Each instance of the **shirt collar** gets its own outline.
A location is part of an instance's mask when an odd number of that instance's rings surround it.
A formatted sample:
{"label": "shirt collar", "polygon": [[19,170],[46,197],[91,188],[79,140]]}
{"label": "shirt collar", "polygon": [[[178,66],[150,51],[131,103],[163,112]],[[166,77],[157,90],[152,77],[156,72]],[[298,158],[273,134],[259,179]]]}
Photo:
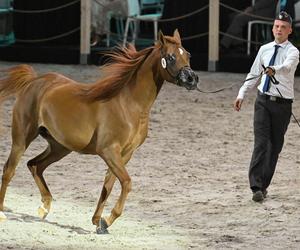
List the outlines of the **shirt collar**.
{"label": "shirt collar", "polygon": [[277,44],[274,40],[272,46],[278,45],[283,48],[284,48],[288,45],[289,41],[287,39],[286,41],[280,44]]}

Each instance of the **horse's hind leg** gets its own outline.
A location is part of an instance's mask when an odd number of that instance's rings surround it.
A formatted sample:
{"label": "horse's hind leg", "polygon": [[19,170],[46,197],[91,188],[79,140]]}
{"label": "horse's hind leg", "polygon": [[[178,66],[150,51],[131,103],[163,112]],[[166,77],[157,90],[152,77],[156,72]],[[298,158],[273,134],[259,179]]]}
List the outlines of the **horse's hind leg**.
{"label": "horse's hind leg", "polygon": [[15,173],[15,170],[20,159],[26,149],[31,142],[37,135],[37,133],[34,133],[34,129],[30,130],[29,125],[27,130],[21,128],[19,124],[23,123],[16,119],[16,114],[14,114],[12,126],[12,146],[10,154],[7,161],[4,166],[3,171],[2,182],[0,192],[0,221],[6,219],[6,217],[3,212],[4,208],[4,201],[7,188],[9,184]]}
{"label": "horse's hind leg", "polygon": [[52,196],[43,176],[44,171],[50,164],[55,162],[61,159],[65,156],[71,152],[71,151],[67,149],[57,142],[50,136],[47,139],[49,144],[46,150],[42,153],[28,162],[27,165],[32,174],[41,194],[42,200],[41,198],[42,204],[38,209],[38,213],[41,218],[44,219],[50,211],[52,199]]}
{"label": "horse's hind leg", "polygon": [[9,157],[4,166],[3,171],[2,182],[0,192],[0,221],[6,219],[6,217],[3,212],[4,210],[4,200],[7,188],[11,180],[15,174],[15,170],[18,163],[21,157],[25,150],[25,145],[19,145],[13,144],[12,147]]}

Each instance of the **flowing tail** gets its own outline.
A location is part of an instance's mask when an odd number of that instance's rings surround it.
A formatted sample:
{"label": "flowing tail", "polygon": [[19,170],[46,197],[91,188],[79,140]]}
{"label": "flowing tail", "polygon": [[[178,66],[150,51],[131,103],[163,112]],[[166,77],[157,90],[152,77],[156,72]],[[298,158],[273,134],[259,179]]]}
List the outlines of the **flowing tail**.
{"label": "flowing tail", "polygon": [[33,79],[37,77],[36,73],[32,67],[24,64],[25,65],[21,65],[4,70],[1,70],[0,72],[5,74],[6,76],[5,77],[0,79],[0,101],[2,101],[11,96],[15,96],[17,95],[32,82]]}

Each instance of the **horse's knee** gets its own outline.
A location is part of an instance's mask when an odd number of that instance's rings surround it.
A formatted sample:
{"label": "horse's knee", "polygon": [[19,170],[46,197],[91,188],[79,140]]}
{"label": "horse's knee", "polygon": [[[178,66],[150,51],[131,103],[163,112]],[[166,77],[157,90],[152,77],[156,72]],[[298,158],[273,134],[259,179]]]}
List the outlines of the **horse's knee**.
{"label": "horse's knee", "polygon": [[9,176],[7,175],[3,175],[2,178],[2,183],[6,185],[10,182],[13,176],[14,175],[9,175]]}
{"label": "horse's knee", "polygon": [[15,174],[15,169],[10,170],[6,169],[6,172],[5,170],[2,176],[2,183],[6,183],[5,184],[9,183]]}
{"label": "horse's knee", "polygon": [[128,193],[130,192],[132,188],[132,183],[130,178],[129,180],[124,182],[122,186],[123,187],[125,192]]}

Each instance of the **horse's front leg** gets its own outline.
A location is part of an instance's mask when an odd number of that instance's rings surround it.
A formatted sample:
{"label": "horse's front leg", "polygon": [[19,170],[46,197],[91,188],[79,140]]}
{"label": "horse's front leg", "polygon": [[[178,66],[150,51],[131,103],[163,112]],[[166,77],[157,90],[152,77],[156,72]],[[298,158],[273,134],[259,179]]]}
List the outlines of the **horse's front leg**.
{"label": "horse's front leg", "polygon": [[105,202],[106,204],[107,199],[110,194],[116,179],[116,177],[108,167],[108,169],[105,178],[101,194],[96,210],[92,219],[93,224],[97,226],[97,233],[99,234],[103,234],[108,233],[107,228],[108,227],[104,219],[101,219],[101,222],[100,219],[104,208]]}
{"label": "horse's front leg", "polygon": [[[107,229],[122,213],[127,196],[131,189],[131,179],[126,169],[125,170],[125,165],[128,161],[130,157],[121,158],[121,150],[119,146],[115,146],[103,150],[101,155],[109,167],[108,174],[106,177],[104,185],[98,204],[97,208],[93,217],[93,222],[97,227],[97,233],[101,234],[104,233],[108,233]],[[106,218],[101,218],[101,214],[103,210],[104,205],[109,195],[115,180],[116,176],[120,182],[121,186],[121,193],[119,197],[117,202],[111,212],[110,216]]]}

